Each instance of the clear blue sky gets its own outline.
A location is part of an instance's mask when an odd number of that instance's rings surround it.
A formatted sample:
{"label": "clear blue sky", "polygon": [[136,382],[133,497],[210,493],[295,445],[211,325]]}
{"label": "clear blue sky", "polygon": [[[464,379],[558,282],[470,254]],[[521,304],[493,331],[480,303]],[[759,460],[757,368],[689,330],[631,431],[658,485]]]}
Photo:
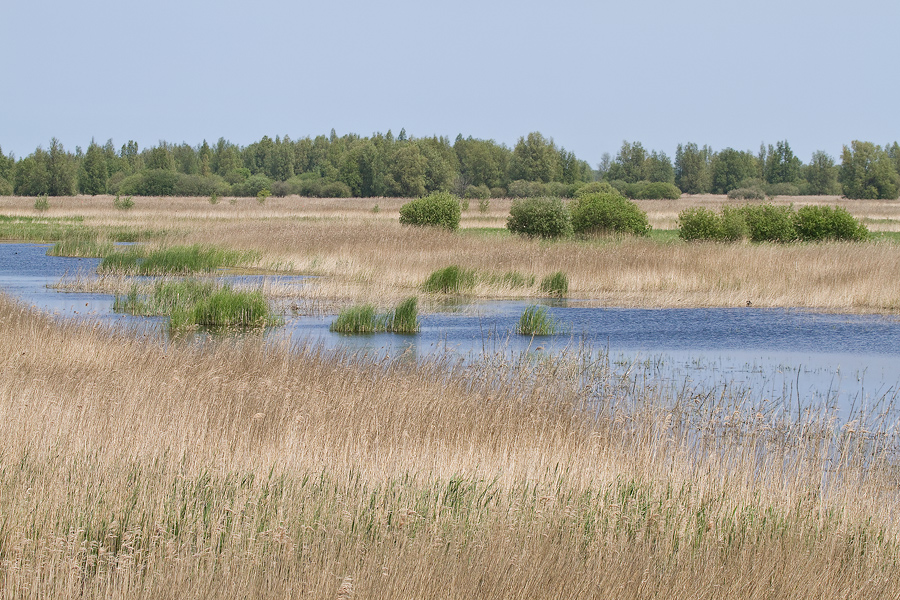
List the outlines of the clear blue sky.
{"label": "clear blue sky", "polygon": [[4,52],[0,101],[0,148],[21,157],[56,137],[70,150],[112,138],[117,148],[132,138],[143,148],[164,141],[194,144],[223,137],[243,146],[267,135],[313,136],[330,132],[368,134],[404,128],[414,136],[463,134],[514,145],[518,137],[537,130],[595,166],[605,151],[615,155],[624,139],[673,155],[678,143],[690,142],[757,151],[760,144],[786,139],[804,163],[820,148],[837,158],[843,145],[856,138],[882,144],[900,140],[900,2],[896,0],[759,0],[754,2],[723,0],[542,1],[459,0],[452,2],[334,0],[330,1],[256,0],[123,2],[119,0],[0,0],[0,38]]}

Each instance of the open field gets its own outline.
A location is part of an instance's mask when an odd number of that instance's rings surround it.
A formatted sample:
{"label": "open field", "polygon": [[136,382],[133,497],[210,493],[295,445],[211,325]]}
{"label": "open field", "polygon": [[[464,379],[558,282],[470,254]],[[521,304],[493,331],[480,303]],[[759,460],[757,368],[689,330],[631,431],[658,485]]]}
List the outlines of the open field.
{"label": "open field", "polygon": [[444,358],[427,362],[379,361],[312,348],[281,349],[252,338],[206,346],[158,345],[91,325],[61,324],[0,298],[0,598],[606,598],[885,598],[900,589],[898,432],[871,414],[840,428],[827,414],[778,410],[780,398],[741,411],[739,397],[688,389],[673,397],[613,378],[603,363],[575,353],[557,358],[488,356],[468,367]]}
{"label": "open field", "polygon": [[[51,198],[49,211],[37,214],[31,198],[2,198],[0,214],[37,218],[80,218],[73,226],[148,233],[157,244],[211,244],[260,253],[256,267],[274,271],[320,275],[315,285],[284,291],[284,299],[306,310],[334,312],[345,304],[371,302],[383,309],[416,292],[433,271],[455,264],[480,274],[471,295],[484,298],[528,298],[541,296],[539,281],[560,269],[569,276],[569,298],[584,299],[595,305],[666,307],[723,306],[795,307],[852,312],[898,312],[900,304],[900,244],[887,239],[861,244],[836,243],[777,245],[682,243],[674,235],[637,239],[546,242],[515,237],[502,230],[511,200],[492,200],[489,212],[480,214],[475,203],[464,215],[460,233],[402,227],[396,221],[403,199],[344,199],[269,198],[263,206],[252,199],[221,200],[214,206],[204,198],[138,198],[130,211],[116,210],[110,197]],[[900,231],[900,202],[797,198],[783,199],[795,203],[816,201],[845,207],[875,231]],[[674,201],[641,201],[656,230],[673,227],[679,210],[700,204],[713,208],[725,201],[724,196],[696,196]],[[530,285],[512,285],[502,276],[515,272],[534,282]]]}

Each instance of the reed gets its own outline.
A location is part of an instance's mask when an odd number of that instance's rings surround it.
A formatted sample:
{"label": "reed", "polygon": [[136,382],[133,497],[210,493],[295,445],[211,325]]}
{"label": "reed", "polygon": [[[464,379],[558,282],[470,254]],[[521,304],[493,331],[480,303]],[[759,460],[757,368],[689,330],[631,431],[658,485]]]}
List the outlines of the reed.
{"label": "reed", "polygon": [[401,302],[393,311],[377,315],[373,305],[351,306],[341,311],[337,318],[330,326],[330,331],[349,334],[365,334],[382,332],[412,334],[419,331],[418,314],[418,301],[416,297],[410,297]]}
{"label": "reed", "polygon": [[247,251],[241,252],[213,246],[195,244],[190,246],[175,246],[156,249],[149,249],[139,246],[132,246],[125,250],[106,255],[101,262],[99,268],[100,272],[121,271],[143,275],[153,275],[209,273],[223,267],[234,267],[250,262],[257,256],[255,252]]}
{"label": "reed", "polygon": [[145,293],[139,285],[134,284],[125,296],[116,296],[113,309],[118,312],[126,312],[133,315],[152,316],[169,316],[169,326],[176,331],[199,327],[220,329],[225,328],[256,328],[274,324],[276,320],[266,300],[261,291],[237,291],[228,286],[219,286],[214,283],[194,280],[178,281],[160,281],[155,283],[149,293]]}
{"label": "reed", "polygon": [[540,285],[540,290],[550,296],[561,298],[567,296],[569,284],[567,275],[561,271],[557,271],[543,278]]}
{"label": "reed", "polygon": [[601,355],[577,352],[558,357],[487,355],[462,364],[446,357],[409,362],[302,346],[289,350],[255,339],[202,346],[174,342],[164,346],[91,324],[62,324],[0,298],[0,355],[6,358],[0,373],[0,597],[83,598],[384,597],[534,597],[884,598],[900,589],[896,427],[873,414],[840,422],[826,410],[784,411],[775,397],[756,401],[747,391],[658,388],[611,372]]}
{"label": "reed", "polygon": [[452,265],[438,270],[431,273],[422,285],[423,291],[434,293],[444,293],[461,294],[470,290],[475,286],[476,278],[475,270],[462,268],[456,265]]}
{"label": "reed", "polygon": [[559,332],[559,324],[549,315],[546,307],[534,305],[526,308],[521,316],[516,328],[516,333],[520,335],[535,336],[544,336],[553,335]]}

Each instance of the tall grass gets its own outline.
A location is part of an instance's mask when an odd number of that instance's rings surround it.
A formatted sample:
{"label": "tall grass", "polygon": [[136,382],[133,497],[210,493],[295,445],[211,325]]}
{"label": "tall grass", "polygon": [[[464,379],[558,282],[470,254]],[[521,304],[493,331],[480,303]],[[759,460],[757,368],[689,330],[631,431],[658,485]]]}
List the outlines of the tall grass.
{"label": "tall grass", "polygon": [[456,265],[452,265],[432,272],[422,285],[423,292],[462,294],[471,289],[475,286],[476,278],[476,272],[471,269],[466,269]]}
{"label": "tall grass", "polygon": [[553,335],[559,332],[559,324],[549,315],[546,307],[542,306],[533,305],[528,307],[524,310],[516,327],[516,333],[521,335],[536,336],[544,336]]}
{"label": "tall grass", "polygon": [[252,339],[200,347],[175,343],[164,347],[88,324],[61,324],[0,299],[0,355],[6,358],[0,373],[0,595],[5,598],[335,598],[342,594],[361,598],[502,597],[886,598],[900,589],[896,427],[864,414],[844,425],[826,411],[781,411],[782,398],[750,403],[744,391],[661,388],[611,374],[602,356],[575,354],[553,358],[487,356],[464,365],[448,358],[397,362],[301,346],[292,352]]}
{"label": "tall grass", "polygon": [[541,279],[540,290],[548,295],[560,298],[565,297],[568,293],[569,283],[567,275],[561,271],[557,271]]}
{"label": "tall grass", "polygon": [[416,297],[409,297],[403,301],[393,310],[387,313],[377,314],[373,305],[351,306],[342,310],[330,327],[330,331],[349,334],[363,334],[385,332],[411,334],[419,331],[418,314],[418,301]]}
{"label": "tall grass", "polygon": [[141,275],[186,274],[197,273],[209,273],[221,267],[241,265],[252,261],[259,255],[255,252],[234,250],[213,246],[195,244],[190,246],[175,246],[151,250],[137,245],[105,256],[98,267],[101,272],[119,271],[132,272]]}
{"label": "tall grass", "polygon": [[137,285],[133,285],[128,294],[116,297],[113,307],[115,311],[144,316],[169,316],[171,329],[180,330],[197,327],[216,328],[256,328],[274,324],[276,320],[266,300],[260,291],[241,291],[213,283],[194,280],[156,282],[147,294]]}

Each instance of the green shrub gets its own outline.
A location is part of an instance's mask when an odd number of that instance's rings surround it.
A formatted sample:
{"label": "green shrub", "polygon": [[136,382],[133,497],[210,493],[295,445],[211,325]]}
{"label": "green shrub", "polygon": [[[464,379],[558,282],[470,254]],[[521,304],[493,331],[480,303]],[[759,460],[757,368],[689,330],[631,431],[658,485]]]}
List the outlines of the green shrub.
{"label": "green shrub", "polygon": [[174,195],[178,196],[193,197],[208,197],[214,195],[226,195],[229,190],[229,185],[220,177],[216,175],[207,176],[179,174],[179,175],[174,187]]}
{"label": "green shrub", "polygon": [[789,206],[776,206],[767,203],[759,205],[746,205],[740,209],[746,222],[751,241],[758,242],[789,242],[798,238],[793,222],[793,209]]}
{"label": "green shrub", "polygon": [[490,191],[491,195],[491,198],[503,198],[507,197],[507,190],[502,187],[492,187]]}
{"label": "green shrub", "polygon": [[34,209],[39,212],[43,212],[49,210],[49,203],[47,194],[44,194],[37,197],[34,203]]}
{"label": "green shrub", "polygon": [[561,298],[567,295],[568,291],[568,279],[565,273],[561,271],[558,271],[543,278],[540,285],[540,290],[548,295]]}
{"label": "green shrub", "polygon": [[606,181],[596,181],[594,182],[587,183],[581,186],[574,192],[573,197],[576,199],[589,194],[602,193],[615,193],[618,191]]}
{"label": "green shrub", "polygon": [[530,306],[526,308],[521,316],[516,328],[516,333],[522,335],[539,336],[552,335],[558,332],[558,323],[549,316],[547,308],[542,306]]}
{"label": "green shrub", "polygon": [[476,186],[474,185],[468,185],[465,190],[463,197],[467,199],[488,199],[491,195],[491,190],[487,186],[483,185]]}
{"label": "green shrub", "polygon": [[737,188],[730,190],[727,194],[728,199],[744,200],[764,200],[766,196],[765,192],[761,189],[757,187],[749,187],[745,188]]}
{"label": "green shrub", "polygon": [[257,196],[260,191],[267,190],[271,191],[271,188],[274,182],[269,178],[262,174],[255,174],[242,181],[233,184],[231,188],[231,194],[235,196],[252,198]]}
{"label": "green shrub", "polygon": [[637,193],[633,198],[644,199],[670,199],[674,200],[681,198],[681,190],[673,184],[664,182],[640,182]]}
{"label": "green shrub", "polygon": [[550,238],[566,236],[572,234],[572,227],[568,210],[559,198],[531,197],[513,201],[507,223],[507,229],[511,232],[535,237]]}
{"label": "green shrub", "polygon": [[130,209],[134,206],[134,202],[132,196],[128,196],[123,199],[117,193],[115,197],[113,203],[115,208],[121,210],[126,210]]}
{"label": "green shrub", "polygon": [[474,287],[476,279],[476,274],[474,270],[468,269],[464,269],[456,265],[452,265],[445,268],[434,271],[422,285],[423,291],[433,293],[451,293],[458,294],[466,292]]}
{"label": "green shrub", "polygon": [[764,187],[767,197],[786,196],[795,196],[800,195],[800,188],[795,184],[787,182],[781,182],[783,183],[770,184]]}
{"label": "green shrub", "polygon": [[436,192],[430,195],[413,200],[400,207],[400,223],[405,225],[442,227],[454,231],[458,229],[461,216],[461,208],[458,198],[447,192]]}
{"label": "green shrub", "polygon": [[793,223],[798,238],[803,241],[841,240],[852,241],[862,241],[869,237],[868,229],[844,209],[839,207],[815,206],[810,205],[801,207],[793,216]]}
{"label": "green shrub", "polygon": [[257,202],[261,205],[265,204],[265,202],[272,194],[269,189],[264,189],[257,192],[256,196]]}
{"label": "green shrub", "polygon": [[680,238],[686,241],[717,241],[723,239],[722,217],[714,211],[701,207],[691,207],[680,212],[678,217],[679,233]]}
{"label": "green shrub", "polygon": [[635,203],[618,194],[612,193],[585,194],[571,203],[572,228],[576,234],[587,235],[601,233],[623,233],[637,235],[648,235],[651,228],[646,214]]}
{"label": "green shrub", "polygon": [[540,182],[520,180],[515,180],[508,185],[507,192],[509,197],[514,198],[519,198],[538,197],[546,195],[544,184]]}
{"label": "green shrub", "polygon": [[139,192],[134,193],[134,195],[151,196],[174,196],[176,187],[179,177],[177,172],[161,169],[151,169],[143,172],[143,176]]}
{"label": "green shrub", "polygon": [[734,242],[743,240],[749,237],[750,233],[745,217],[741,208],[726,206],[722,208],[721,217],[721,236],[722,241]]}
{"label": "green shrub", "polygon": [[564,198],[568,198],[572,196],[576,188],[564,183],[555,181],[544,184],[544,195],[552,197]]}
{"label": "green shrub", "polygon": [[490,198],[483,198],[479,200],[479,212],[483,213],[487,213],[490,208]]}

